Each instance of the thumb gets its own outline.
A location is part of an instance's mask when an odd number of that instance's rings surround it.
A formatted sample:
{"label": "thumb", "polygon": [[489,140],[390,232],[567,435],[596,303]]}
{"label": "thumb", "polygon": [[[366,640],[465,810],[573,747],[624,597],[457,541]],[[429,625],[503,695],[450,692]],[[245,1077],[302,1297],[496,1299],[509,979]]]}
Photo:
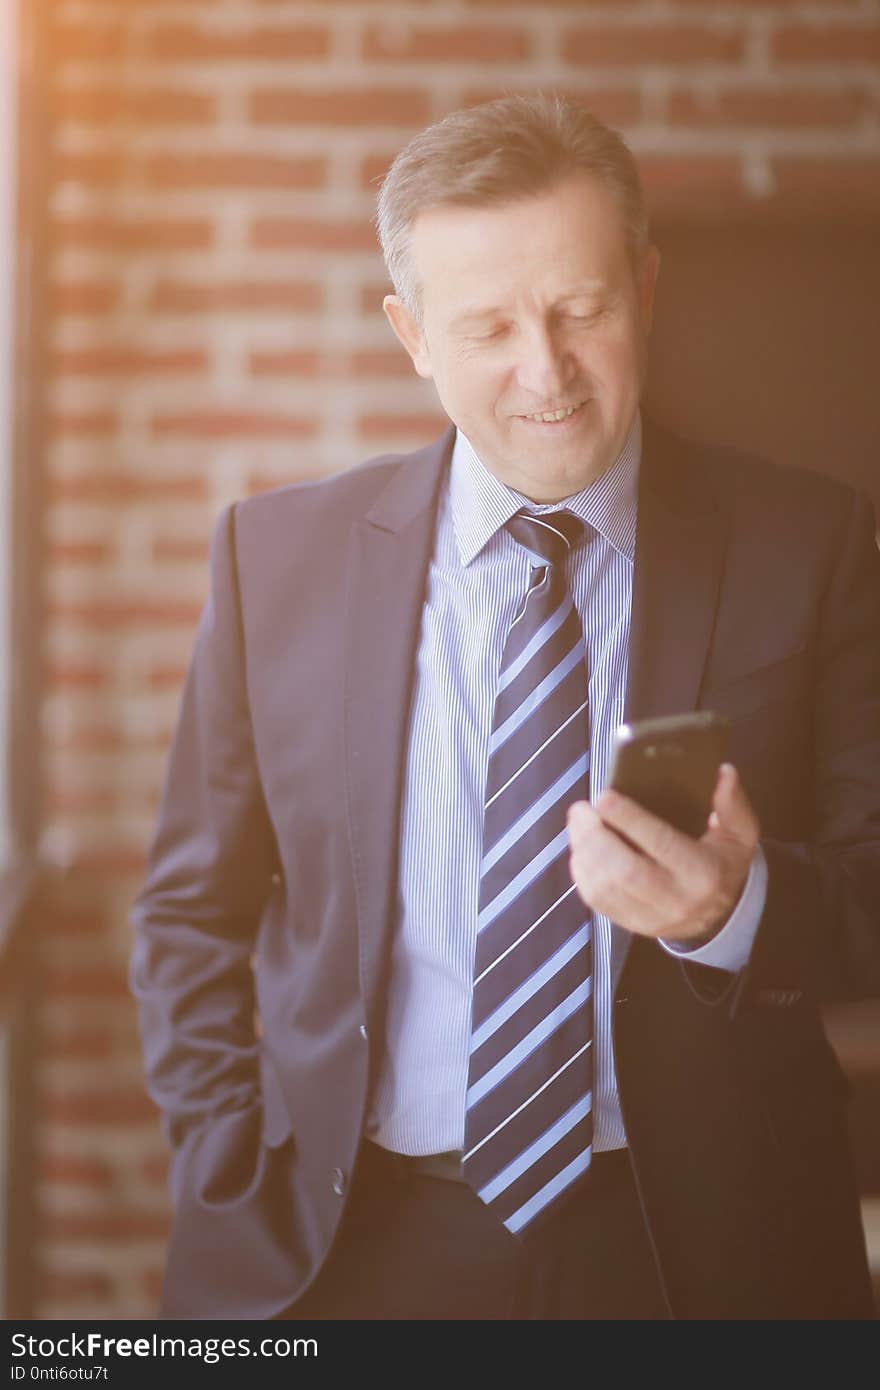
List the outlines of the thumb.
{"label": "thumb", "polygon": [[759,836],[759,823],[743,787],[735,765],[728,763],[721,763],[713,797],[712,812],[709,818],[709,828],[722,831],[743,843],[756,843]]}

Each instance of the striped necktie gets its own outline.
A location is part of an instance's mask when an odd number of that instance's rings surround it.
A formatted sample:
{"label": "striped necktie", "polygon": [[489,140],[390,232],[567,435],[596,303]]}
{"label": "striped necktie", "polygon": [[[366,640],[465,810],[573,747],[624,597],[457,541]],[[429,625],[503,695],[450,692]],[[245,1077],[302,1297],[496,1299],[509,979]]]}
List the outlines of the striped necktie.
{"label": "striped necktie", "polygon": [[589,797],[589,732],[586,658],[581,624],[565,580],[564,563],[568,551],[584,539],[586,523],[569,511],[534,515],[521,510],[506,525],[532,559],[531,585],[505,642],[490,736],[479,891],[463,1170],[465,1178],[511,1232],[518,1233],[550,1212],[588,1170],[592,1141],[592,952],[590,915],[570,879],[566,811],[571,802]]}

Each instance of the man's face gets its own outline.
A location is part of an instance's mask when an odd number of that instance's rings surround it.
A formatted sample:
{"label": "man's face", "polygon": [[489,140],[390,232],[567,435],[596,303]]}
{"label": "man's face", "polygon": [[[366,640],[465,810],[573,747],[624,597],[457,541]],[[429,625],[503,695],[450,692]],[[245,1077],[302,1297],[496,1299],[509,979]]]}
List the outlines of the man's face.
{"label": "man's face", "polygon": [[[652,246],[635,271],[628,253],[622,216],[614,195],[590,175],[574,175],[545,192],[504,205],[481,208],[438,206],[418,215],[412,230],[412,254],[422,297],[422,322],[419,326],[396,295],[386,296],[385,311],[420,375],[433,380],[445,412],[467,436],[484,465],[506,483],[536,501],[557,501],[583,488],[615,462],[627,437],[641,393],[659,256]],[[535,420],[534,415],[567,411],[562,420]]]}

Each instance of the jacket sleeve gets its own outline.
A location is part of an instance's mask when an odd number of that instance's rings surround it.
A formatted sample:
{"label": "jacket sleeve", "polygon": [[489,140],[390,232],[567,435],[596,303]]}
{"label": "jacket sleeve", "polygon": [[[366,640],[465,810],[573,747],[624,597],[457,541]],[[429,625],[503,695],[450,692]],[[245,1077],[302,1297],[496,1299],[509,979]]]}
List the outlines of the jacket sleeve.
{"label": "jacket sleeve", "polygon": [[210,592],[199,625],[182,698],[144,883],[131,911],[135,937],[129,979],[138,1004],[149,1092],[163,1113],[168,1139],[176,1147],[191,1129],[221,1113],[251,1111],[261,1100],[251,955],[277,857],[274,837],[261,791],[249,711],[244,646],[235,557],[235,508],[223,511],[213,532],[210,556]]}
{"label": "jacket sleeve", "polygon": [[768,868],[767,899],[749,960],[730,996],[732,1010],[768,992],[804,995],[819,1001],[854,999],[880,995],[880,564],[872,505],[864,495],[852,491],[838,542],[835,564],[823,596],[816,629],[813,716],[814,777],[814,835],[804,844],[763,839]]}

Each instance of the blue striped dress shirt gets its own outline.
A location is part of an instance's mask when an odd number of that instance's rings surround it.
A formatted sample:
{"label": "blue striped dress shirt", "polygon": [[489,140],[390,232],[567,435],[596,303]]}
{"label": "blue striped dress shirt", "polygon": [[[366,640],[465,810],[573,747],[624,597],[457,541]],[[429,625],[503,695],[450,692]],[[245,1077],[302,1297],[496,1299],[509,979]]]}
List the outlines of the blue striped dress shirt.
{"label": "blue striped dress shirt", "polygon": [[[566,579],[582,621],[588,663],[591,754],[590,793],[593,800],[605,784],[614,730],[624,716],[642,421],[637,411],[625,445],[615,464],[589,486],[561,502],[539,505],[507,486],[481,463],[463,433],[457,432],[448,480],[441,495],[417,656],[402,801],[397,931],[393,942],[385,1037],[365,1132],[373,1141],[399,1153],[426,1154],[463,1148],[485,776],[496,686],[505,638],[529,584],[530,558],[504,526],[523,505],[536,514],[565,506],[591,524],[599,534],[566,560]],[[619,1106],[611,1036],[612,983],[616,977],[611,922],[598,913],[594,920],[594,1028],[595,1042],[594,1151],[620,1147],[627,1142]],[[759,853],[739,904],[720,934],[688,957],[734,971],[746,962],[766,894],[766,863]]]}

